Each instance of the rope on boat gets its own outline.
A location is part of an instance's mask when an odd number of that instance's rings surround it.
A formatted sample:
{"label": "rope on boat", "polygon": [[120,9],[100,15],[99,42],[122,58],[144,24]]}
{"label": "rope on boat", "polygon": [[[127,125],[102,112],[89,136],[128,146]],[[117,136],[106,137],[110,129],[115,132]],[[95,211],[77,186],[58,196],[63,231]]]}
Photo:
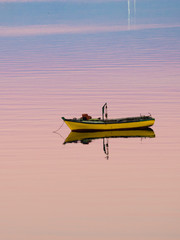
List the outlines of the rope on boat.
{"label": "rope on boat", "polygon": [[52,132],[58,135],[62,138],[63,138],[64,141],[66,139],[58,132],[54,132],[56,131]]}
{"label": "rope on boat", "polygon": [[64,120],[62,124],[57,130],[53,131],[53,133],[57,133],[62,127],[64,124]]}

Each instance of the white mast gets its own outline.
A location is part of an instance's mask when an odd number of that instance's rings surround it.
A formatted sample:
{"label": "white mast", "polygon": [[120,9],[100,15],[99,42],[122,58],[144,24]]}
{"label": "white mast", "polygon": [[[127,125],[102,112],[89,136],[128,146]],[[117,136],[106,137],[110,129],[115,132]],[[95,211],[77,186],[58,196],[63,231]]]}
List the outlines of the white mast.
{"label": "white mast", "polygon": [[128,29],[130,30],[131,21],[131,17],[130,4],[130,0],[128,0]]}
{"label": "white mast", "polygon": [[[128,30],[132,29],[131,28],[131,24],[135,25],[134,26],[135,28],[136,20],[136,0],[130,1],[132,0],[128,0]],[[133,5],[131,10],[131,4]]]}
{"label": "white mast", "polygon": [[134,25],[136,25],[136,0],[134,0]]}

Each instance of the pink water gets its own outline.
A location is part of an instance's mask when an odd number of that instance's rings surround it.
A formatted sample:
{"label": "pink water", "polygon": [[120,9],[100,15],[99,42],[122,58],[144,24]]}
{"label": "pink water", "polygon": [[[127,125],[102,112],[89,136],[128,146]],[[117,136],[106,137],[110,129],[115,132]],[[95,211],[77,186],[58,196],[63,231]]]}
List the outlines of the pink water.
{"label": "pink water", "polygon": [[[180,98],[179,41],[176,33],[151,33],[152,41],[145,33],[141,33],[143,41],[139,37],[132,39],[126,34],[127,42],[121,39],[114,40],[109,37],[103,41],[101,36],[88,36],[74,37],[69,39],[70,49],[64,39],[58,38],[54,41],[48,40],[46,44],[41,44],[41,39],[16,39],[17,48],[11,44],[11,40],[3,40],[1,45],[4,50],[1,63],[0,112],[0,128],[1,132],[0,143],[0,190],[1,194],[0,207],[0,233],[1,239],[8,240],[57,240],[86,240],[180,240],[180,173],[180,129],[179,125],[180,113]],[[69,129],[64,124],[57,134],[53,133],[62,123],[61,117],[78,117],[83,113],[87,113],[95,117],[101,116],[101,107],[107,101],[109,117],[119,117],[134,116],[151,113],[156,120],[153,128],[156,138],[109,138],[109,161],[103,152],[102,139],[96,139],[86,146],[80,143],[63,145],[64,139],[69,135]],[[170,44],[174,39],[174,45]],[[152,37],[158,35],[157,39]]]}

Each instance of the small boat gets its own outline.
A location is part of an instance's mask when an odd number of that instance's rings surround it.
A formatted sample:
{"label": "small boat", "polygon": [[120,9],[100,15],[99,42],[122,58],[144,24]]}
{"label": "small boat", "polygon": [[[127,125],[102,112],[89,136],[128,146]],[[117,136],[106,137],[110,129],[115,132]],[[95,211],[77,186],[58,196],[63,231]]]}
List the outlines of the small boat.
{"label": "small boat", "polygon": [[155,121],[156,120],[150,116],[152,115],[144,116],[132,117],[124,118],[108,119],[107,108],[107,104],[106,102],[102,108],[102,118],[93,118],[87,114],[82,114],[82,117],[80,118],[67,119],[63,117],[62,118],[63,120],[71,130],[72,131],[82,132],[93,131],[110,131],[115,130],[136,129],[140,129],[147,128],[153,125]]}

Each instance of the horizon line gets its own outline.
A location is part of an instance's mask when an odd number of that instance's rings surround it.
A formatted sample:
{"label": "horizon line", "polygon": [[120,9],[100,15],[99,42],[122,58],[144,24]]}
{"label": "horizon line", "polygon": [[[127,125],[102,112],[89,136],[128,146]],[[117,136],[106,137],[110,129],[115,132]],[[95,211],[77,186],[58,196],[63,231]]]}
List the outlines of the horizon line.
{"label": "horizon line", "polygon": [[130,30],[127,25],[98,25],[100,26],[95,25],[91,25],[85,26],[87,25],[79,26],[66,25],[56,24],[52,24],[50,25],[39,25],[17,26],[14,27],[10,26],[0,26],[0,37],[8,37],[29,36],[38,36],[42,35],[67,34],[91,34],[100,33],[113,32],[134,31],[153,29],[171,28],[175,28],[180,27],[180,24],[169,25],[163,24],[144,24],[134,25]]}

